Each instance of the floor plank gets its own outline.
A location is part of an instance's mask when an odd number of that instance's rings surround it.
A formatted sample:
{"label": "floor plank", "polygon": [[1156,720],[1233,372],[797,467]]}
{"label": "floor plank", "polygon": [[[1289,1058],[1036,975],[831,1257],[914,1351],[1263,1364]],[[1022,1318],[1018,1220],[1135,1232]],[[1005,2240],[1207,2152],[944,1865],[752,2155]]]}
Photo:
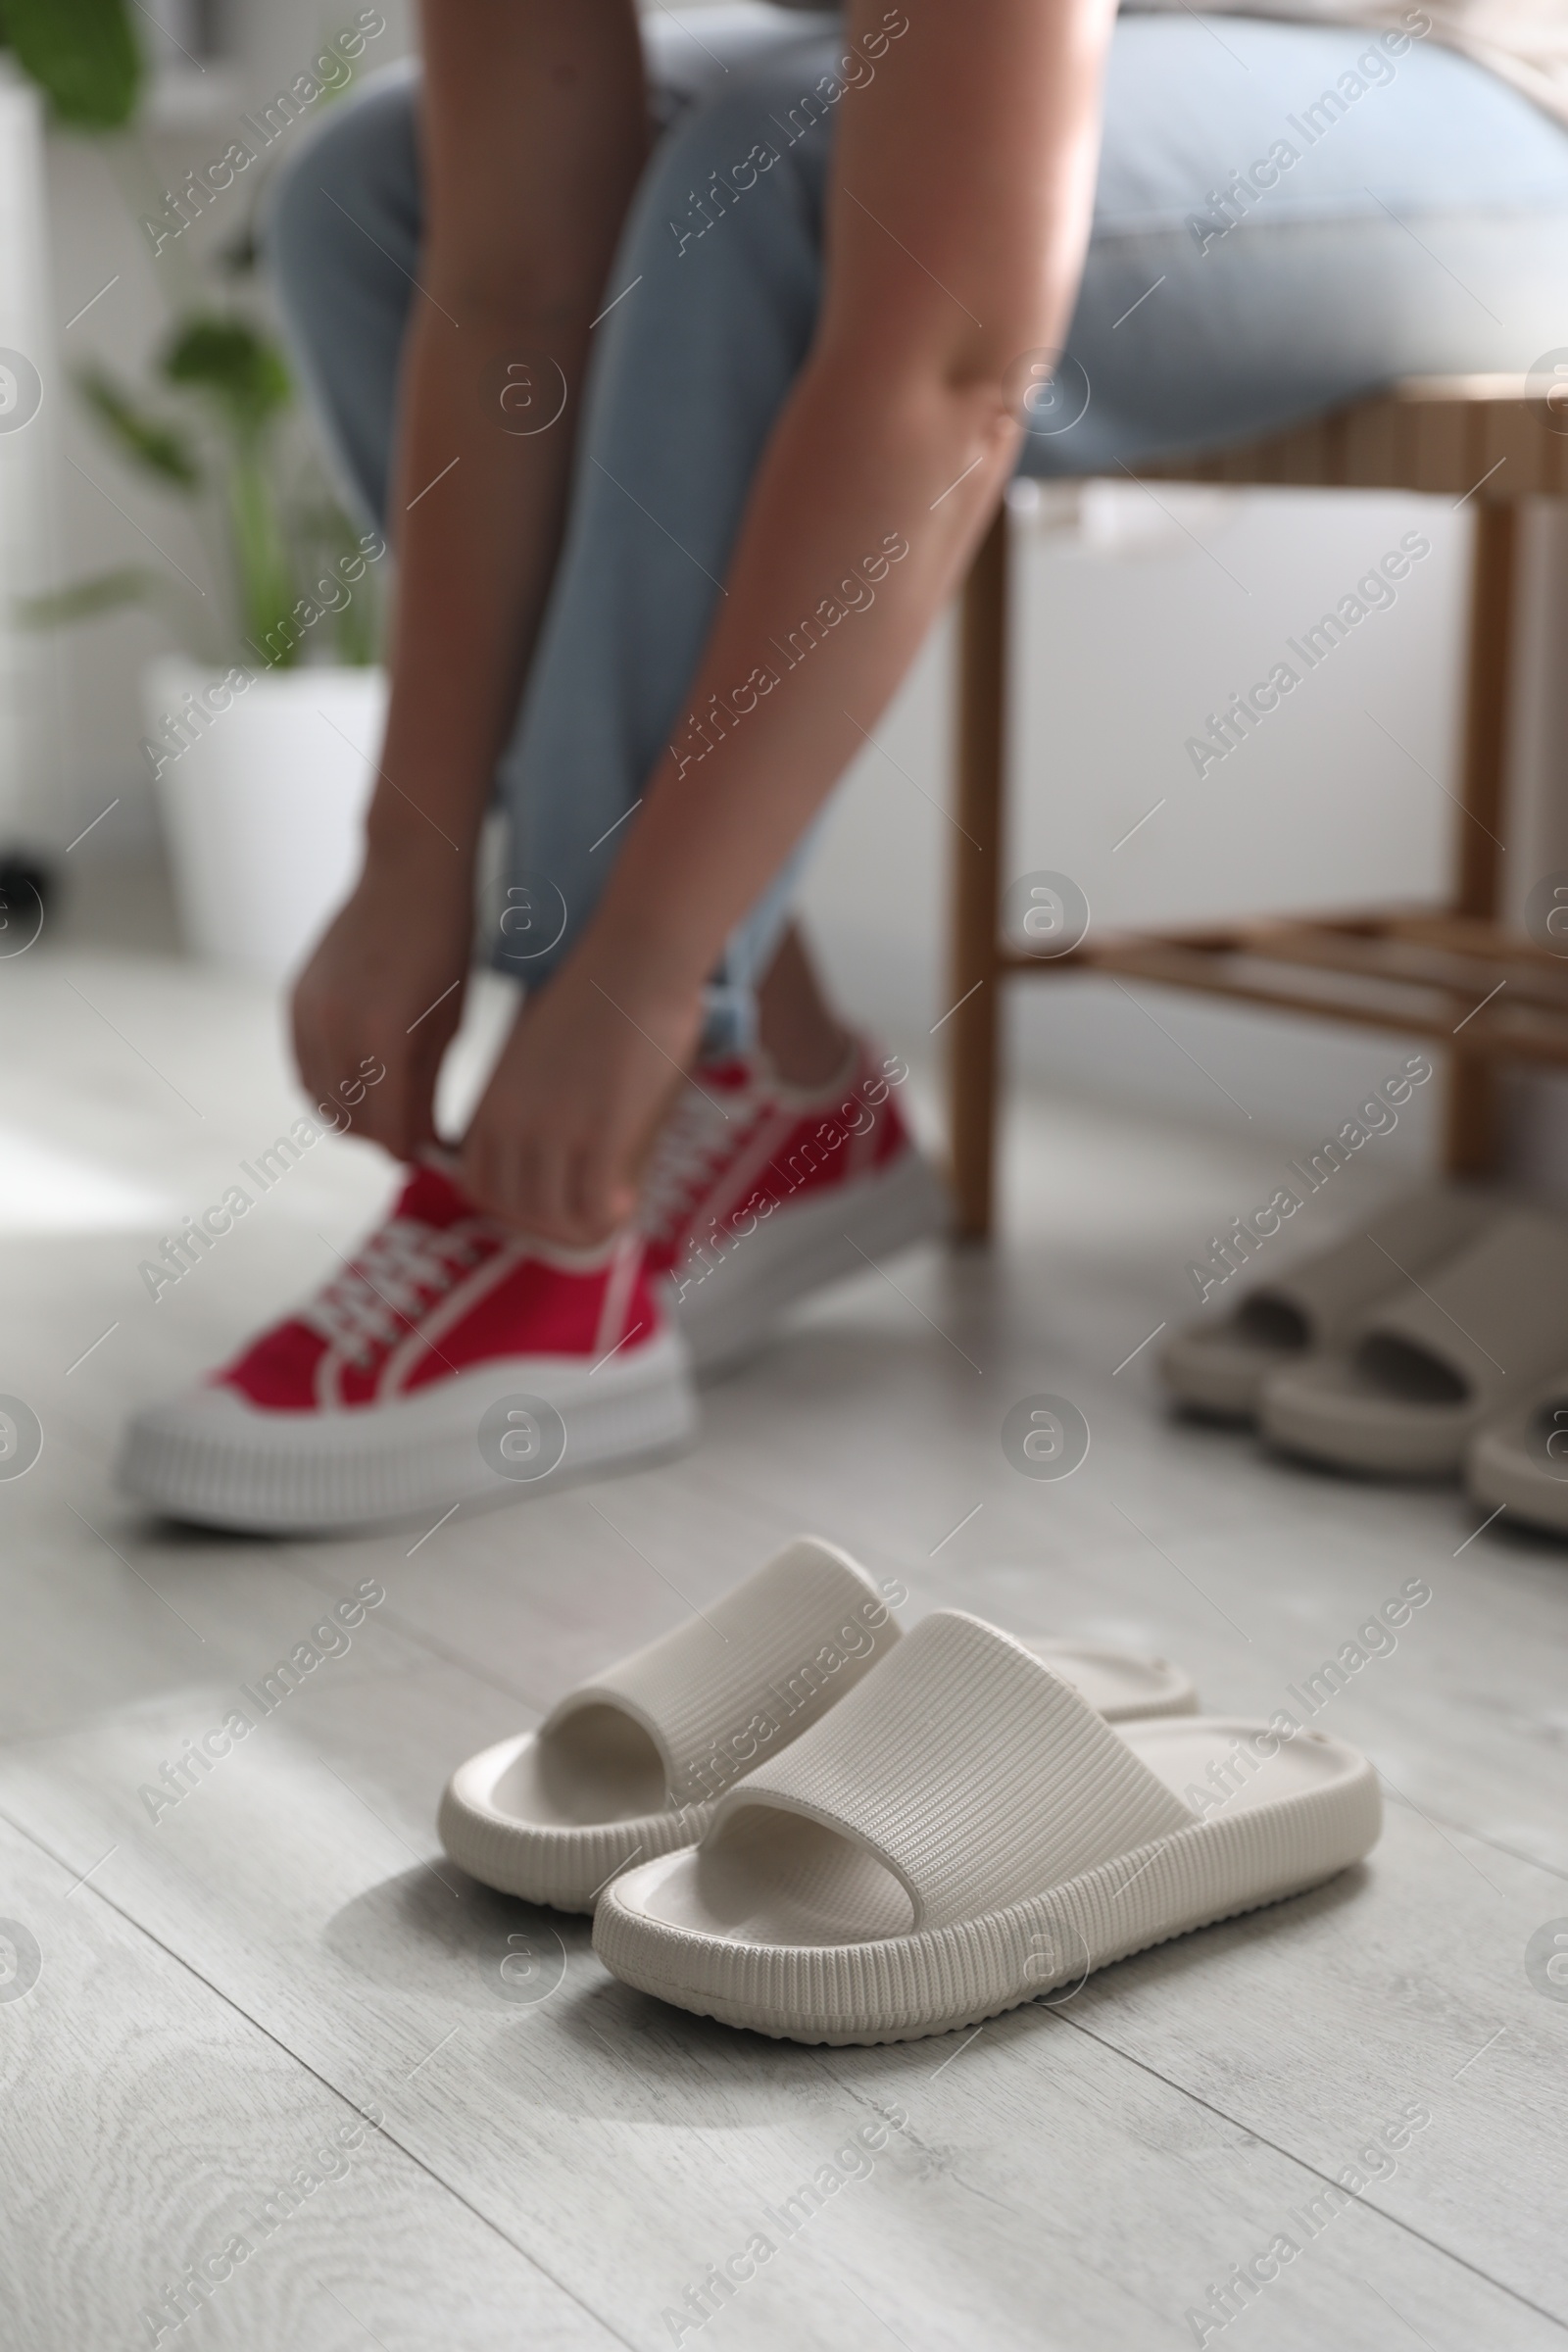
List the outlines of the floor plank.
{"label": "floor plank", "polygon": [[0,1864],[9,1918],[0,1925],[0,1950],[24,1953],[21,1976],[9,1958],[0,1992],[0,2073],[7,2120],[0,2162],[0,2270],[5,2279],[5,2342],[19,2352],[175,2343],[194,2337],[220,2352],[285,2344],[304,2352],[352,2352],[369,2342],[434,2341],[428,2322],[445,2313],[455,2341],[499,2352],[525,2338],[554,2352],[596,2352],[615,2341],[575,2299],[363,2114],[35,1843],[0,1821]]}

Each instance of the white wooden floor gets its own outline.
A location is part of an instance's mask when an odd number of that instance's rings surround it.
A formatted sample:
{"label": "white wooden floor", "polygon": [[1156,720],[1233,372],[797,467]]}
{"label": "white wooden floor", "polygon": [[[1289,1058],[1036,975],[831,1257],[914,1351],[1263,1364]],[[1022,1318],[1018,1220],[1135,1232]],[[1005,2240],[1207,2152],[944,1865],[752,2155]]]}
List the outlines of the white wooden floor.
{"label": "white wooden floor", "polygon": [[[1013,1133],[1008,1240],[990,1260],[916,1253],[818,1303],[754,1367],[710,1394],[702,1442],[681,1461],[376,1540],[286,1545],[152,1532],[114,1495],[110,1457],[123,1408],[208,1361],[319,1272],[382,1194],[368,1154],[321,1145],[190,1278],[154,1306],[135,1271],[152,1239],[214,1199],[292,1111],[266,996],[165,959],[45,943],[0,967],[0,1389],[28,1402],[46,1433],[37,1466],[0,1487],[5,1605],[0,1652],[0,2208],[8,2347],[87,2352],[158,2342],[258,2352],[709,2345],[744,2352],[1040,2347],[1144,2352],[1204,2340],[1249,2352],[1497,2352],[1568,2342],[1568,2002],[1529,1981],[1526,1945],[1568,1909],[1568,1551],[1477,1526],[1457,1495],[1342,1484],[1265,1462],[1244,1439],[1164,1420],[1137,1343],[1181,1305],[1184,1259],[1272,1173],[1282,1149],[1042,1104]],[[458,1878],[432,1835],[438,1789],[464,1753],[534,1719],[570,1681],[708,1601],[798,1529],[818,1529],[911,1587],[909,1612],[958,1602],[1012,1628],[1121,1640],[1186,1660],[1214,1709],[1270,1711],[1411,1577],[1434,1597],[1323,1713],[1386,1774],[1388,1829],[1369,1864],[1310,1897],[1143,1956],[973,2034],[869,2051],[814,2052],[709,2027],[625,1990],[597,1967],[585,1925],[506,1902]],[[365,1578],[387,1594],[341,1654],[153,1827],[137,1790]],[[1016,1475],[998,1442],[1009,1406],[1043,1389],[1075,1398],[1094,1432],[1084,1468],[1060,1484]],[[894,2122],[884,2149],[791,2236],[770,2215],[878,2113]],[[1411,2108],[1430,2119],[1315,2235],[1298,2216]],[[1224,2327],[1209,2293],[1286,2233],[1303,2249]],[[702,2280],[761,2231],[777,2250],[703,2319]],[[251,2251],[204,2300],[160,2301],[237,2236]]]}

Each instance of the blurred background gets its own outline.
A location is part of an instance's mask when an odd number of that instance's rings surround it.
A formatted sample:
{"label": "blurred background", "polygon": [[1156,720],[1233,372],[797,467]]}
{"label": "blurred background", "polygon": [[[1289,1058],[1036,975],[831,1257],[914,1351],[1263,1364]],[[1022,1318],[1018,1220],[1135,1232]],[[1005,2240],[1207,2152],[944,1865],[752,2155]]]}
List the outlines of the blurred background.
{"label": "blurred background", "polygon": [[[7,6],[16,55],[0,57],[0,346],[37,370],[32,415],[24,367],[0,408],[0,851],[9,862],[7,952],[26,938],[29,873],[44,880],[50,908],[34,953],[110,952],[241,968],[272,991],[345,869],[379,711],[376,649],[390,562],[365,561],[340,611],[318,611],[210,745],[199,697],[319,580],[348,580],[357,539],[272,354],[270,299],[251,240],[270,165],[312,135],[312,121],[410,51],[410,11],[395,0],[330,14],[303,0],[148,0],[133,11],[146,80],[130,129],[99,128],[115,93],[52,48],[47,8]],[[1018,597],[1009,866],[1072,874],[1101,925],[1427,895],[1442,889],[1452,825],[1460,608],[1469,515],[1441,501],[1122,484],[1015,493]],[[1196,1129],[1314,1141],[1409,1049],[1400,1043],[1093,980],[1011,991],[1011,1064],[1030,1087]],[[928,1074],[943,1043],[950,771],[951,624],[944,623],[839,796],[806,893],[806,914],[845,998]],[[1568,743],[1568,529],[1544,509],[1528,517],[1526,625],[1506,845],[1511,903],[1568,856],[1560,784]],[[1283,645],[1413,526],[1432,539],[1433,557],[1246,748],[1200,779],[1184,747],[1231,693],[1264,674]],[[1558,1080],[1511,1079],[1514,1173],[1549,1191],[1568,1173],[1568,1101]],[[1378,1148],[1390,1172],[1426,1155],[1437,1089]],[[221,185],[229,143],[267,144],[257,163]],[[65,84],[51,119],[38,74]]]}

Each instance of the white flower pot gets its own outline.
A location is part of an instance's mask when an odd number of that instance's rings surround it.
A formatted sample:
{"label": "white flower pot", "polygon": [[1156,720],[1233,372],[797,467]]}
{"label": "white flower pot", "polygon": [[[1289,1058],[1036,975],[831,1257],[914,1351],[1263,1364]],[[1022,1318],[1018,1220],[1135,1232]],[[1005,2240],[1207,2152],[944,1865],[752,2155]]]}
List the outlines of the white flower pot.
{"label": "white flower pot", "polygon": [[386,698],[385,674],[372,668],[321,667],[258,673],[208,671],[182,657],[152,662],[144,677],[147,738],[185,942],[203,959],[275,980],[294,972],[359,873],[364,816],[375,775]]}

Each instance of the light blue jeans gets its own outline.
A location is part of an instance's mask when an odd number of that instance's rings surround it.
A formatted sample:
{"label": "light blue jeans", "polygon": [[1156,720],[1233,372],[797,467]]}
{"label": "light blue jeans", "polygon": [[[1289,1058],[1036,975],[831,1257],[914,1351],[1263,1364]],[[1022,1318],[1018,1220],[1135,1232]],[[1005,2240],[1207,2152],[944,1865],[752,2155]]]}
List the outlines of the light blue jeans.
{"label": "light blue jeans", "polygon": [[[1423,39],[1395,54],[1354,29],[1184,14],[1122,17],[1112,46],[1094,232],[1064,362],[1035,411],[1020,468],[1035,475],[1113,472],[1163,452],[1217,443],[1281,424],[1407,373],[1523,370],[1568,340],[1568,132],[1484,70]],[[589,916],[648,778],[682,716],[756,466],[810,342],[821,283],[821,220],[835,107],[806,104],[840,54],[835,22],[754,3],[676,14],[660,9],[646,30],[662,132],[627,220],[593,345],[565,545],[496,794],[509,818],[511,900],[493,953],[498,968],[533,983],[561,961]],[[278,186],[268,238],[295,355],[350,492],[369,518],[385,523],[399,357],[418,257],[420,211],[413,73],[395,69],[324,124]],[[733,936],[710,992],[707,1046],[719,1052],[750,1037],[754,986],[778,942],[804,845]]]}

